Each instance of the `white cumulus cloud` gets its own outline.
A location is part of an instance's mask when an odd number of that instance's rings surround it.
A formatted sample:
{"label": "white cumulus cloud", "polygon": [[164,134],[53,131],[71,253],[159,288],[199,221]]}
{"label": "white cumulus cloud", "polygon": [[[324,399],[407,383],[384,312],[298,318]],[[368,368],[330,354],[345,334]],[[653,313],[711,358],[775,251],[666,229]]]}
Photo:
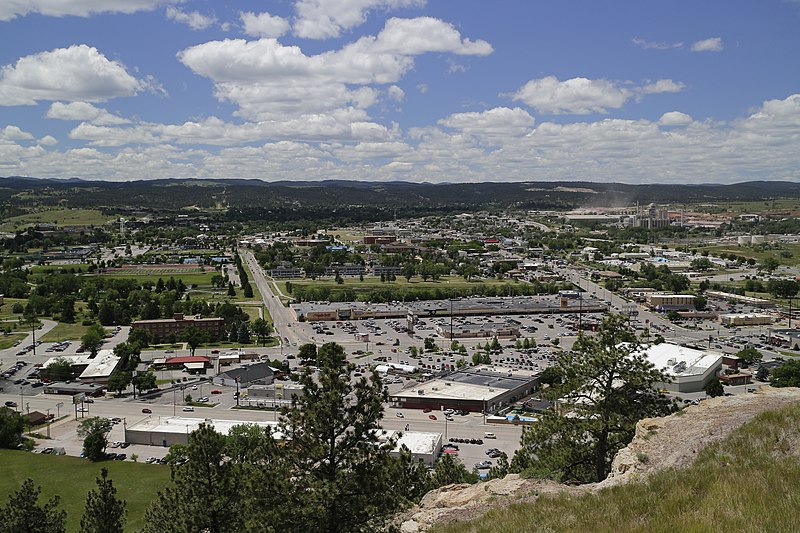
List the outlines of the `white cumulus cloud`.
{"label": "white cumulus cloud", "polygon": [[560,81],[554,76],[548,76],[544,78],[530,80],[516,92],[512,95],[513,101],[521,101],[543,113],[556,114],[578,114],[605,113],[610,109],[621,108],[630,96],[630,90],[620,87],[612,81],[601,79],[594,80],[581,77]]}
{"label": "white cumulus cloud", "polygon": [[467,133],[483,137],[503,138],[516,137],[528,134],[536,121],[525,109],[515,108],[499,107],[481,112],[470,112],[453,114],[438,121],[440,125]]}
{"label": "white cumulus cloud", "polygon": [[405,93],[402,88],[401,88],[396,85],[391,85],[387,90],[387,96],[392,100],[396,102],[402,102],[405,97]]}
{"label": "white cumulus cloud", "polygon": [[514,101],[520,101],[536,109],[541,113],[554,114],[576,114],[607,113],[609,109],[619,109],[634,95],[638,100],[642,95],[680,92],[685,88],[685,84],[668,79],[662,79],[639,86],[624,86],[614,81],[603,79],[589,79],[581,77],[560,81],[554,75],[543,78],[530,80],[516,92],[509,95]]}
{"label": "white cumulus cloud", "polygon": [[694,52],[717,52],[722,51],[724,47],[723,41],[719,36],[710,38],[698,41],[692,44],[690,50]]}
{"label": "white cumulus cloud", "polygon": [[365,23],[367,13],[373,9],[391,10],[400,8],[420,6],[425,5],[425,0],[298,0],[295,7],[296,11],[296,16],[294,24],[294,32],[299,38],[322,39],[340,36],[342,30],[347,30]]}
{"label": "white cumulus cloud", "polygon": [[691,116],[687,114],[681,112],[675,111],[670,111],[672,112],[667,112],[662,115],[658,122],[660,125],[667,126],[682,126],[690,124],[694,121]]}
{"label": "white cumulus cloud", "polygon": [[80,16],[84,17],[100,13],[133,13],[139,11],[146,11],[155,9],[163,5],[177,3],[182,0],[3,0],[0,4],[0,20],[7,20],[33,13],[49,16]]}
{"label": "white cumulus cloud", "polygon": [[109,60],[95,48],[82,44],[22,57],[13,65],[3,66],[0,70],[0,106],[32,105],[41,100],[60,100],[93,102],[104,101],[112,98],[133,95],[149,87],[149,83],[135,78],[129,74],[121,63]]}
{"label": "white cumulus cloud", "polygon": [[166,15],[169,19],[188,26],[194,30],[200,30],[205,29],[212,25],[216,22],[216,17],[201,14],[197,11],[187,12],[181,10],[173,6],[169,6],[166,10]]}
{"label": "white cumulus cloud", "polygon": [[0,130],[0,140],[7,141],[30,140],[34,138],[32,134],[24,131],[18,127],[13,125],[9,125],[4,128]]}
{"label": "white cumulus cloud", "polygon": [[113,114],[106,110],[95,106],[87,102],[73,102],[69,103],[57,102],[53,102],[45,115],[47,118],[63,120],[83,121],[92,123],[98,125],[116,125],[129,123],[130,121]]}
{"label": "white cumulus cloud", "polygon": [[[356,110],[365,110],[377,102],[380,92],[371,84],[394,84],[413,67],[415,57],[428,52],[452,53],[462,55],[485,55],[491,52],[491,46],[486,41],[465,39],[451,24],[427,17],[412,20],[390,19],[378,35],[363,37],[339,49],[308,56],[297,46],[286,46],[272,37],[251,41],[235,39],[208,42],[185,49],[178,54],[179,60],[196,73],[214,80],[216,97],[239,105],[237,115],[252,120],[282,119],[310,114],[325,114],[351,107]],[[361,123],[368,117],[353,111],[346,111]]]}
{"label": "white cumulus cloud", "polygon": [[245,34],[255,37],[277,38],[283,35],[290,29],[290,25],[288,21],[282,17],[271,15],[270,13],[264,12],[258,14],[251,12],[243,12],[239,14],[243,25],[243,30]]}

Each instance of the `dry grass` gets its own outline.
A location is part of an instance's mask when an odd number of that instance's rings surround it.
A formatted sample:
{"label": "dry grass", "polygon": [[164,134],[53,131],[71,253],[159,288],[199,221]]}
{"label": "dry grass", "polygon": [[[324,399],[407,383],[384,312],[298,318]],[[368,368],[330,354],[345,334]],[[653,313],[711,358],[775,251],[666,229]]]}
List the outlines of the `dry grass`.
{"label": "dry grass", "polygon": [[643,481],[621,485],[583,496],[544,496],[529,504],[518,504],[495,510],[472,522],[442,525],[434,528],[432,533],[491,532],[530,532],[534,531],[563,532],[721,532],[740,531],[757,532],[798,531],[797,518],[800,512],[800,405],[763,413],[731,434],[728,438],[703,450],[693,465],[685,469],[660,472]]}

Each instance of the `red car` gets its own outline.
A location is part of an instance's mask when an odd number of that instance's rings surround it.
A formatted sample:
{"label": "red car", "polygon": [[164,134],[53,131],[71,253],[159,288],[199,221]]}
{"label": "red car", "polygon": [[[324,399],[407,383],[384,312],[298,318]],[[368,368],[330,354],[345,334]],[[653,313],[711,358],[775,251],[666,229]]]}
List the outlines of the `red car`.
{"label": "red car", "polygon": [[141,412],[145,414],[150,414],[152,413],[151,409],[147,408],[143,408]]}
{"label": "red car", "polygon": [[220,390],[213,390],[212,389],[211,394],[222,394],[222,391]]}
{"label": "red car", "polygon": [[435,415],[431,414],[430,416],[429,414],[429,419],[432,420],[437,420],[437,417]]}
{"label": "red car", "polygon": [[423,413],[429,413],[433,410],[429,408],[425,408],[424,410],[423,408]]}

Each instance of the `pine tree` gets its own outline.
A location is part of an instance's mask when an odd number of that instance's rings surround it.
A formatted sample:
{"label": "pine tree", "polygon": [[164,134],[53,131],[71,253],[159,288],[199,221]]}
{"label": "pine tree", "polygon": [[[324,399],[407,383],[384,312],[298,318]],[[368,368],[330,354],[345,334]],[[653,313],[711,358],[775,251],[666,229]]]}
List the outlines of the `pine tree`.
{"label": "pine tree", "polygon": [[590,482],[603,480],[609,471],[613,456],[633,438],[636,424],[641,418],[667,415],[673,408],[672,401],[659,394],[656,385],[670,378],[654,367],[643,354],[633,331],[626,327],[624,317],[613,315],[603,321],[597,334],[593,336],[580,336],[570,351],[560,353],[555,367],[562,380],[545,390],[543,395],[552,400],[560,399],[575,415],[567,417],[550,411],[540,414],[538,424],[524,428],[520,447],[512,461],[512,470],[534,476],[552,478],[572,482]]}
{"label": "pine tree", "polygon": [[97,490],[93,490],[88,493],[83,515],[81,520],[80,529],[81,533],[123,533],[127,512],[125,500],[119,500],[116,496],[117,491],[113,484],[112,480],[108,478],[108,472],[106,468],[101,468],[101,477],[96,479]]}
{"label": "pine tree", "polygon": [[174,482],[161,492],[145,513],[144,533],[204,531],[208,533],[218,533],[243,530],[244,515],[242,511],[243,501],[238,487],[240,481],[236,471],[236,463],[230,460],[226,452],[226,437],[216,432],[211,426],[202,423],[200,428],[190,434],[188,446],[176,450],[187,462],[173,467]]}
{"label": "pine tree", "polygon": [[37,503],[41,492],[41,487],[35,487],[32,479],[26,479],[19,490],[9,496],[8,506],[0,508],[0,533],[65,533],[66,511],[57,509],[61,498],[55,496],[41,506]]}
{"label": "pine tree", "polygon": [[302,502],[303,512],[297,518],[294,529],[298,531],[324,531],[333,533],[379,529],[378,525],[401,505],[391,490],[392,459],[389,454],[394,444],[379,442],[380,421],[383,415],[383,404],[388,398],[377,375],[350,382],[355,365],[347,363],[344,348],[334,343],[327,343],[319,351],[316,364],[320,369],[316,376],[309,367],[299,378],[306,394],[294,400],[292,408],[284,411],[285,417],[280,431],[288,436],[286,448],[293,465],[290,500]]}

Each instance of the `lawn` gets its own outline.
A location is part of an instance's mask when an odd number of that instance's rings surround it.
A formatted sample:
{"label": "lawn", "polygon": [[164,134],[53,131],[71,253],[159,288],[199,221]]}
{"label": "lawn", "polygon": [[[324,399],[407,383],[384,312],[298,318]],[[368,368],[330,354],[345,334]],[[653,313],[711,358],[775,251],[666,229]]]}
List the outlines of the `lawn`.
{"label": "lawn", "polygon": [[0,462],[3,466],[0,478],[0,504],[5,505],[10,494],[18,489],[24,479],[29,478],[42,487],[41,503],[56,494],[62,498],[60,508],[67,510],[67,532],[78,532],[87,492],[95,487],[95,479],[103,466],[108,469],[109,475],[118,491],[117,496],[127,501],[128,517],[126,531],[136,531],[142,528],[144,511],[160,489],[166,485],[171,477],[167,466],[115,461],[96,463],[74,457],[43,455],[11,450],[0,450]]}
{"label": "lawn", "polygon": [[10,348],[19,340],[23,339],[28,335],[25,333],[22,334],[18,333],[13,334],[0,336],[0,350],[4,350]]}
{"label": "lawn", "polygon": [[124,279],[132,279],[141,284],[155,285],[160,277],[166,283],[171,276],[176,280],[182,279],[185,285],[190,288],[193,285],[211,287],[211,278],[216,272],[196,273],[173,273],[165,272],[162,274],[138,274],[132,271],[124,271],[116,273],[101,274],[105,277]]}
{"label": "lawn", "polygon": [[[331,289],[349,288],[358,291],[367,291],[379,288],[401,288],[420,289],[453,288],[459,289],[479,285],[502,286],[513,286],[519,282],[507,279],[500,280],[496,279],[480,279],[474,278],[467,282],[463,277],[451,276],[446,276],[436,280],[423,281],[420,277],[414,277],[409,281],[404,277],[398,276],[394,282],[381,282],[379,277],[365,276],[363,281],[356,277],[345,277],[342,284],[338,284],[331,278],[314,280],[308,279],[293,281],[287,281],[294,287],[327,287]],[[280,282],[282,292],[287,293],[286,282]]]}
{"label": "lawn", "polygon": [[19,303],[23,306],[27,304],[27,299],[11,298],[5,298],[1,306],[0,304],[0,320],[12,319],[16,319],[21,318],[21,313],[17,314],[12,312],[12,308],[14,304]]}
{"label": "lawn", "polygon": [[43,342],[75,341],[80,339],[89,327],[76,322],[75,324],[68,324],[65,322],[59,322],[55,327],[37,339]]}
{"label": "lawn", "polygon": [[[690,248],[697,249],[699,253],[706,249],[711,255],[728,254],[732,254],[750,259],[754,259],[759,263],[768,257],[774,257],[780,265],[795,266],[800,264],[800,244],[781,244],[780,248],[770,249],[755,248],[750,246],[739,246],[735,244],[728,245],[694,245]],[[791,257],[782,257],[780,253],[784,251],[791,252]],[[669,245],[670,247],[681,246],[676,243]],[[701,257],[698,253],[697,257]]]}
{"label": "lawn", "polygon": [[37,224],[46,223],[54,223],[60,227],[67,226],[78,226],[101,225],[116,218],[115,216],[105,215],[98,210],[84,209],[59,209],[49,209],[5,219],[0,226],[0,230],[8,230],[19,229]]}

